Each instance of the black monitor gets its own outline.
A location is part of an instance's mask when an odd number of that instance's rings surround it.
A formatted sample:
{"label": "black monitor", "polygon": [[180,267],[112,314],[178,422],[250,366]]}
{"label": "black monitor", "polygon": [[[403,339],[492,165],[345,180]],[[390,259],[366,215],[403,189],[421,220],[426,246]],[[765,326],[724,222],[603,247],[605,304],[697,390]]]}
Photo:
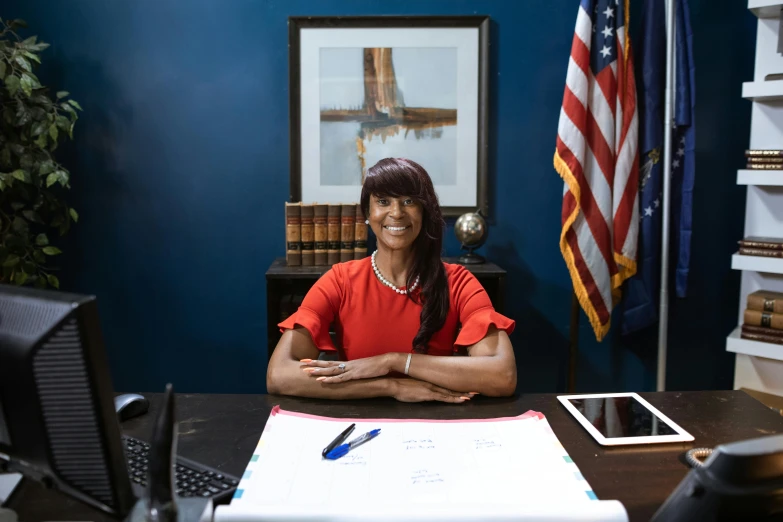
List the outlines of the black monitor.
{"label": "black monitor", "polygon": [[57,489],[109,514],[124,518],[136,502],[127,470],[118,421],[113,402],[114,395],[99,325],[96,301],[95,297],[61,292],[0,285],[0,466]]}

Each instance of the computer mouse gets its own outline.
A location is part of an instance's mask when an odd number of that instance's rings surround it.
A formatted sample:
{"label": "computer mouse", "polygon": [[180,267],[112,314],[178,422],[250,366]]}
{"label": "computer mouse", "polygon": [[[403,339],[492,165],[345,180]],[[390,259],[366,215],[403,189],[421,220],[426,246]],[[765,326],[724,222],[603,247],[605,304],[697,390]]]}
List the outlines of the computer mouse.
{"label": "computer mouse", "polygon": [[115,409],[121,422],[143,414],[147,412],[149,408],[149,400],[138,394],[123,394],[115,397]]}

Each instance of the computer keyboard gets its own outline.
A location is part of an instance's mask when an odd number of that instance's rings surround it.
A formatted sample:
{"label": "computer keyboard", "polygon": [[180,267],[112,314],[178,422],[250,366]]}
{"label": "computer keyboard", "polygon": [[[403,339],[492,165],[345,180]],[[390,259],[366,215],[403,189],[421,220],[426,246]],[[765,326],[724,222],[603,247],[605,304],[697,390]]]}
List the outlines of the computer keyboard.
{"label": "computer keyboard", "polygon": [[[211,498],[215,504],[232,497],[239,482],[238,478],[226,474],[217,470],[177,455],[175,469],[175,477],[176,494],[181,497],[196,497]],[[148,453],[150,445],[143,441],[124,435],[122,437],[128,464],[130,477],[132,481],[134,490],[138,497],[142,495],[147,485],[148,471]]]}

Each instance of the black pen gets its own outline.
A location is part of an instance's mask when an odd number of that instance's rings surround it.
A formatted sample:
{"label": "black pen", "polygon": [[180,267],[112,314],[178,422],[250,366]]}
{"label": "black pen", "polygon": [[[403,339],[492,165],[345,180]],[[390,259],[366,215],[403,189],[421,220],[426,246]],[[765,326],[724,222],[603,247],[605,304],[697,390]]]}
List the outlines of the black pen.
{"label": "black pen", "polygon": [[352,433],[355,428],[355,424],[352,424],[347,428],[332,441],[322,452],[322,457],[324,457],[331,451],[338,446]]}

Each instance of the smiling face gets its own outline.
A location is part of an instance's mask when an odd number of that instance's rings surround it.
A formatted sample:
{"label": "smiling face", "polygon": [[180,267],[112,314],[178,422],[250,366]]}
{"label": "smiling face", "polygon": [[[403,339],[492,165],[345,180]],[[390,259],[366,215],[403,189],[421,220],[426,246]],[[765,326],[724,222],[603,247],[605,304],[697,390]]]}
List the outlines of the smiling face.
{"label": "smiling face", "polygon": [[379,245],[391,250],[405,250],[410,249],[421,231],[423,216],[423,210],[421,204],[409,196],[393,197],[372,194],[370,198],[369,213],[368,219]]}

